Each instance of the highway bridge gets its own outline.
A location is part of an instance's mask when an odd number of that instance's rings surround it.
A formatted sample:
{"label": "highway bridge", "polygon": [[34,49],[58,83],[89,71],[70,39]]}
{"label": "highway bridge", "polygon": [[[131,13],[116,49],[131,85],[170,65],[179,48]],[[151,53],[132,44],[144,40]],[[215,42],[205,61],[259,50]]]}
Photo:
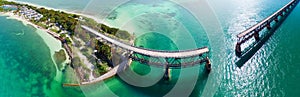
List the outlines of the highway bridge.
{"label": "highway bridge", "polygon": [[260,32],[264,32],[262,30],[266,28],[271,31],[272,27],[271,23],[275,21],[275,24],[280,25],[280,23],[279,19],[281,19],[281,21],[285,21],[284,20],[295,7],[298,4],[299,0],[292,0],[287,4],[271,15],[255,25],[246,30],[242,32],[237,35],[237,41],[235,49],[236,54],[238,57],[242,56],[244,52],[247,52],[247,50],[245,51],[242,50],[241,45],[253,38],[257,41],[256,42],[260,41],[262,37],[263,38],[265,38],[261,36]]}
{"label": "highway bridge", "polygon": [[[210,61],[208,57],[209,50],[207,47],[199,48],[191,50],[180,50],[176,51],[156,50],[143,48],[139,47],[135,47],[134,45],[130,45],[118,40],[108,36],[89,27],[84,25],[81,25],[82,28],[95,35],[99,38],[96,38],[100,40],[103,42],[112,46],[113,47],[117,47],[123,49],[127,52],[131,52],[128,57],[135,61],[137,61],[143,64],[161,67],[166,68],[166,71],[165,76],[169,75],[168,69],[171,68],[182,68],[194,66],[198,64],[206,63],[206,68],[209,72],[211,69],[211,65]],[[168,78],[170,77],[166,77],[164,78]]]}

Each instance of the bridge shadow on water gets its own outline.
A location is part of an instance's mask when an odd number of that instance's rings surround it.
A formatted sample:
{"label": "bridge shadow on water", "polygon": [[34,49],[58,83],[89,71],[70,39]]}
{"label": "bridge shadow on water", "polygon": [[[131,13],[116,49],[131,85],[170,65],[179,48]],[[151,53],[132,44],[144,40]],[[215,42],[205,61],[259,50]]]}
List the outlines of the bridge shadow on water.
{"label": "bridge shadow on water", "polygon": [[[173,89],[176,84],[178,84],[178,80],[183,78],[179,78],[179,77],[183,77],[184,81],[185,84],[189,84],[189,80],[190,79],[193,77],[198,76],[198,78],[194,87],[181,87],[177,90],[184,91],[185,91],[186,88],[191,88],[193,89],[192,94],[189,95],[192,96],[197,96],[201,95],[204,88],[205,87],[209,72],[208,74],[207,70],[206,72],[205,65],[197,65],[199,66],[191,67],[192,68],[196,70],[199,70],[199,74],[186,74],[188,73],[182,74],[181,69],[176,69],[172,69],[171,78],[170,80],[166,80],[163,78],[155,84],[153,86],[147,87],[139,87],[133,86],[125,82],[121,79],[118,77],[119,80],[124,84],[126,84],[126,87],[129,87],[135,91],[142,94],[142,95],[152,97],[159,97],[163,96],[167,94]],[[121,96],[122,97],[127,95],[122,95],[122,93],[120,93],[121,94],[117,96]],[[147,64],[145,67],[149,69]],[[139,65],[143,65],[145,64],[137,64]],[[186,69],[187,68],[182,68],[182,69]],[[140,70],[141,70],[140,66],[139,69]],[[145,74],[144,72],[143,76]],[[192,81],[190,81],[190,82],[194,82]],[[139,96],[141,95],[139,94],[138,94]],[[188,71],[183,71],[186,72]],[[119,94],[119,93],[115,93],[118,94]]]}
{"label": "bridge shadow on water", "polygon": [[[135,52],[133,52],[127,56],[130,58],[123,58],[124,60],[131,58],[132,62],[130,66],[122,65],[117,69],[118,74],[115,78],[109,79],[103,83],[108,86],[110,92],[122,97],[128,97],[128,95],[135,97],[145,97],[143,96],[158,97],[163,96],[171,92],[173,92],[172,94],[179,94],[172,96],[188,95],[201,95],[207,80],[208,74],[205,68],[205,63],[207,63],[206,57],[207,53],[199,55],[186,58],[160,57],[152,57],[146,54]],[[136,39],[135,42],[135,46],[142,48],[146,48],[156,50],[180,51],[179,50],[175,43],[171,39],[161,34],[153,33],[151,34],[147,34]],[[165,68],[172,68],[171,72],[165,72]],[[171,75],[170,80],[166,80],[166,76],[165,78],[164,75]],[[122,63],[124,62],[119,63],[120,59],[116,59],[118,62],[114,62],[114,64]],[[173,70],[173,67],[180,67]],[[127,64],[129,62],[123,61]],[[197,63],[203,63],[201,65]],[[175,91],[174,91],[175,85],[176,87]],[[190,89],[190,92],[187,91]]]}
{"label": "bridge shadow on water", "polygon": [[236,65],[240,68],[257,52],[269,39],[280,26],[292,11],[288,11],[286,15],[282,16],[277,23],[275,23],[272,25],[272,29],[266,31],[264,35],[263,34],[259,41],[257,41],[253,43],[248,47],[250,48],[246,48],[243,52],[240,58],[236,63]]}

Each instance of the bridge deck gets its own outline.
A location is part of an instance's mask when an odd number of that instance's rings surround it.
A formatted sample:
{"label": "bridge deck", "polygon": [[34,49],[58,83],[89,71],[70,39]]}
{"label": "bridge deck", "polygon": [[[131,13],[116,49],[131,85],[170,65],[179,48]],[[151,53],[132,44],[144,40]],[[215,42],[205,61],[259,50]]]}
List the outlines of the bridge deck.
{"label": "bridge deck", "polygon": [[[274,23],[280,25],[279,19],[279,17],[281,17],[280,20],[282,22],[296,6],[298,4],[299,0],[292,0],[287,4],[268,17],[263,20],[255,25],[244,31],[238,34],[237,37],[238,38],[235,49],[236,55],[240,57],[240,55],[241,57],[243,52],[241,48],[241,45],[254,37],[255,41],[258,42],[261,40],[261,37],[266,37],[262,35],[260,36],[260,35],[259,31],[260,33],[264,28],[268,28],[266,29],[271,30],[273,24],[270,24],[274,21],[277,23]],[[245,49],[246,52],[250,50],[251,49]]]}
{"label": "bridge deck", "polygon": [[136,47],[126,44],[122,42],[109,37],[97,31],[86,26],[82,25],[81,27],[87,30],[101,38],[115,45],[133,52],[149,56],[154,57],[171,58],[182,58],[187,57],[198,56],[209,52],[209,49],[207,47],[195,49],[194,50],[176,51],[167,51],[153,50],[142,48]]}
{"label": "bridge deck", "polygon": [[[256,30],[258,29],[256,28],[261,28],[259,29],[263,28],[269,23],[279,16],[279,15],[285,11],[288,7],[294,3],[298,2],[298,0],[293,0],[291,1],[276,12],[270,16],[266,18],[262,21],[257,24],[246,30],[241,33],[240,33],[236,36],[239,38],[241,38],[255,31]],[[262,26],[263,24],[263,27]]]}

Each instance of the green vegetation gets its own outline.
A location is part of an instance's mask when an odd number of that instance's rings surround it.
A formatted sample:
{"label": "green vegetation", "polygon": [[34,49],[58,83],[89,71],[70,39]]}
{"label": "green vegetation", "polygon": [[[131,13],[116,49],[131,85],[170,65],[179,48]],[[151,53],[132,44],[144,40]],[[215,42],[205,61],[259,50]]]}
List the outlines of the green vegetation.
{"label": "green vegetation", "polygon": [[39,22],[35,24],[37,24],[39,26],[47,29],[48,27],[40,22]]}
{"label": "green vegetation", "polygon": [[11,9],[5,9],[1,6],[6,5],[19,5],[13,2],[6,1],[2,0],[0,0],[0,12],[11,11]]}
{"label": "green vegetation", "polygon": [[73,62],[72,66],[73,68],[77,68],[81,66],[82,66],[82,65],[81,61],[79,57],[74,57],[72,60],[72,64]]}
{"label": "green vegetation", "polygon": [[71,44],[72,42],[70,38],[68,37],[66,38],[65,39],[65,40],[67,44]]}
{"label": "green vegetation", "polygon": [[0,6],[5,5],[22,5],[14,2],[13,2],[2,0],[0,0]]}
{"label": "green vegetation", "polygon": [[[49,29],[54,32],[59,33],[60,37],[63,38],[68,45],[72,44],[71,38],[78,37],[80,41],[74,39],[75,45],[77,47],[82,47],[81,52],[88,58],[91,63],[96,64],[97,69],[96,67],[94,74],[98,76],[103,75],[101,74],[106,73],[109,66],[112,66],[112,62],[111,47],[98,41],[98,40],[94,39],[95,37],[85,30],[80,27],[80,25],[85,25],[97,30],[102,33],[104,33],[109,36],[121,39],[126,41],[131,39],[131,34],[126,31],[115,28],[110,27],[106,25],[98,23],[94,20],[90,18],[82,17],[78,15],[73,14],[69,14],[61,11],[51,10],[43,8],[39,8],[25,4],[20,4],[13,2],[11,2],[0,0],[0,6],[2,5],[5,4],[10,5],[14,5],[18,6],[18,10],[14,12],[19,13],[21,7],[24,6],[30,9],[32,9],[39,13],[43,15],[43,16],[40,20],[34,21],[36,20],[31,20],[31,22],[43,28],[48,29]],[[58,65],[59,69],[63,68],[62,61],[63,63],[66,59],[65,53],[62,49],[54,54],[55,60]],[[72,61],[72,63],[71,67],[76,68],[81,67],[87,70],[86,65],[83,64],[81,59],[80,58],[75,56],[71,61]],[[100,58],[101,62],[96,61],[94,57],[96,56],[99,60]],[[63,33],[60,31],[67,31],[67,33]],[[0,11],[4,9],[0,7]],[[95,48],[96,52],[92,52]],[[67,34],[71,36],[69,38]],[[88,74],[87,76],[84,77],[88,77]],[[84,42],[83,44],[82,41]]]}
{"label": "green vegetation", "polygon": [[[1,0],[0,1],[0,5],[5,5],[3,4],[10,5],[14,5],[18,7],[18,9],[13,13],[17,13],[19,12],[21,7],[24,6],[30,9],[32,9],[43,15],[43,16],[44,17],[37,21],[33,20],[29,20],[33,23],[43,28],[48,29],[49,27],[56,26],[59,28],[58,30],[50,28],[51,31],[58,33],[64,30],[69,31],[67,32],[71,35],[70,36],[74,35],[76,25],[78,24],[78,20],[79,16],[74,14],[70,14],[60,11],[50,10],[43,8],[39,8],[25,4],[18,4],[18,3]],[[62,37],[61,38],[65,39],[65,40],[67,44],[71,44],[71,39],[67,37]],[[6,11],[1,8],[0,10],[1,11]]]}
{"label": "green vegetation", "polygon": [[[80,25],[78,25],[76,28],[75,32],[76,32],[74,36],[79,38],[83,40],[85,43],[89,43],[90,48],[86,46],[85,47],[90,49],[83,49],[81,50],[85,56],[90,57],[91,54],[95,54],[96,57],[102,61],[100,62],[95,62],[97,67],[94,71],[94,76],[99,76],[107,72],[107,68],[113,66],[112,61],[111,47],[97,40],[93,39],[95,37],[88,32],[80,27]],[[97,22],[90,18],[88,18],[84,17],[81,21],[79,21],[80,24],[88,26],[92,28],[108,35],[112,37],[115,37],[125,41],[131,39],[131,35],[126,31],[115,28],[112,28],[106,25],[97,23]],[[79,42],[78,42],[75,40],[76,47],[80,47],[83,45]],[[90,50],[96,50],[96,52],[91,53]]]}
{"label": "green vegetation", "polygon": [[[39,8],[28,5],[23,5],[25,6],[32,9],[37,11],[39,13],[43,15],[43,16],[44,17],[39,20],[43,22],[53,23],[57,25],[55,26],[61,26],[61,29],[71,32],[72,35],[78,22],[78,20],[76,18],[80,17],[77,15],[72,14],[68,14],[64,12],[60,11],[49,10],[44,8]],[[50,21],[47,20],[49,19]]]}
{"label": "green vegetation", "polygon": [[49,29],[53,32],[59,33],[59,30],[53,29]]}
{"label": "green vegetation", "polygon": [[128,40],[130,40],[131,36],[128,32],[123,30],[119,30],[115,35],[117,37],[121,39]]}
{"label": "green vegetation", "polygon": [[121,39],[128,40],[130,39],[130,34],[126,31],[115,28],[112,28],[107,26],[103,24],[101,24],[100,27],[101,30],[99,31],[103,31],[109,34],[116,36],[116,37]]}
{"label": "green vegetation", "polygon": [[96,50],[98,51],[96,52],[95,53],[95,54],[97,57],[98,58],[103,61],[105,62],[103,63],[106,63],[111,66],[112,65],[111,62],[111,56],[112,58],[111,52],[111,48],[109,46],[98,41],[96,41],[95,51]]}
{"label": "green vegetation", "polygon": [[63,80],[64,83],[79,83],[78,80],[78,76],[77,78],[76,74],[72,68],[72,67],[69,66],[71,65],[67,65],[64,73],[65,78]]}
{"label": "green vegetation", "polygon": [[59,11],[50,10],[43,8],[32,8],[35,10],[39,13],[43,15],[43,19],[42,17],[40,21],[47,21],[49,18],[51,23],[57,23],[57,24],[62,26],[63,29],[68,31],[70,32],[74,32],[76,26],[78,22],[78,20],[76,18],[80,17],[78,15],[63,13],[65,12]]}
{"label": "green vegetation", "polygon": [[[130,40],[131,36],[129,32],[122,30],[121,30],[117,28],[113,28],[108,26],[104,24],[100,24],[95,21],[92,19],[88,18],[84,18],[83,21],[80,21],[80,24],[88,26],[99,31],[99,32],[106,33],[121,39],[126,40]],[[80,33],[84,31],[85,30],[83,30],[79,27],[77,28],[80,28],[76,30],[80,32],[77,33]]]}
{"label": "green vegetation", "polygon": [[66,59],[66,54],[64,50],[62,49],[57,52],[55,52],[54,57],[54,58],[59,70],[62,70],[63,66],[63,64],[62,64]]}
{"label": "green vegetation", "polygon": [[[78,24],[78,20],[75,18],[79,18],[79,16],[74,14],[70,14],[60,11],[50,10],[43,8],[39,8],[25,4],[20,4],[13,2],[6,1],[2,0],[0,0],[0,6],[5,4],[8,5],[15,5],[20,7],[22,6],[26,6],[28,8],[35,10],[39,13],[43,15],[43,18],[40,18],[42,19],[38,21],[41,22],[47,22],[49,18],[51,20],[48,22],[56,24],[57,26],[61,25],[61,28],[64,30],[71,32],[72,35],[74,31],[77,24]],[[33,21],[37,23],[38,23],[37,21]]]}
{"label": "green vegetation", "polygon": [[3,0],[0,0],[0,12],[3,12],[4,10],[2,6],[4,5]]}
{"label": "green vegetation", "polygon": [[81,28],[79,24],[78,27],[76,27],[75,33],[76,31],[75,36],[81,39],[85,42],[89,42],[87,41],[91,40],[90,34],[86,31]]}
{"label": "green vegetation", "polygon": [[108,66],[105,62],[105,64],[96,64],[97,69],[95,69],[93,73],[95,77],[98,77],[106,73],[107,71]]}
{"label": "green vegetation", "polygon": [[[97,67],[94,72],[93,74],[96,76],[99,76],[104,73],[107,72],[107,68],[114,65],[112,63],[111,47],[107,45],[102,43],[94,38],[90,33],[80,27],[80,25],[79,24],[76,28],[75,32],[76,32],[74,36],[80,38],[83,42],[88,43],[89,47],[88,46],[84,46],[86,48],[81,49],[81,52],[89,59],[93,59],[92,54],[95,54],[96,57],[102,61],[98,63],[98,62],[91,60],[89,61],[91,62],[95,62],[96,66]],[[109,27],[103,24],[100,24],[93,20],[94,19],[87,18],[83,18],[80,22],[81,25],[85,25],[97,30],[100,32],[105,33],[113,37],[115,36],[116,37],[125,40],[130,40],[131,36],[127,31],[125,31],[114,28]],[[79,47],[83,46],[84,45],[83,44],[75,39],[74,41],[76,45],[74,46]],[[93,52],[93,50],[96,50],[96,52]]]}

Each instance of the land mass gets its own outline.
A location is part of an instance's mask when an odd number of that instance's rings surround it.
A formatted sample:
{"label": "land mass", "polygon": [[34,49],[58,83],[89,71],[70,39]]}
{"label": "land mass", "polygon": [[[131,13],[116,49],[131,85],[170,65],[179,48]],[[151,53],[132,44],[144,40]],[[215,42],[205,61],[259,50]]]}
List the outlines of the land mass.
{"label": "land mass", "polygon": [[62,42],[62,46],[66,51],[70,58],[71,62],[66,65],[61,65],[66,59],[66,55],[63,50],[57,51],[54,55],[57,66],[59,70],[66,71],[71,71],[69,70],[64,70],[68,67],[72,67],[75,72],[81,83],[84,82],[86,83],[100,78],[103,79],[102,75],[105,75],[109,70],[113,70],[113,66],[112,58],[118,56],[113,56],[112,53],[113,49],[109,46],[103,43],[96,39],[96,37],[88,33],[86,30],[82,29],[80,25],[85,25],[97,30],[100,32],[109,36],[117,38],[124,42],[130,42],[133,40],[133,36],[126,31],[117,28],[113,28],[101,23],[97,22],[93,19],[80,15],[68,13],[59,10],[47,9],[43,7],[36,7],[31,5],[18,3],[9,1],[0,0],[0,12],[6,13],[17,18],[30,22],[33,26],[46,32]]}

